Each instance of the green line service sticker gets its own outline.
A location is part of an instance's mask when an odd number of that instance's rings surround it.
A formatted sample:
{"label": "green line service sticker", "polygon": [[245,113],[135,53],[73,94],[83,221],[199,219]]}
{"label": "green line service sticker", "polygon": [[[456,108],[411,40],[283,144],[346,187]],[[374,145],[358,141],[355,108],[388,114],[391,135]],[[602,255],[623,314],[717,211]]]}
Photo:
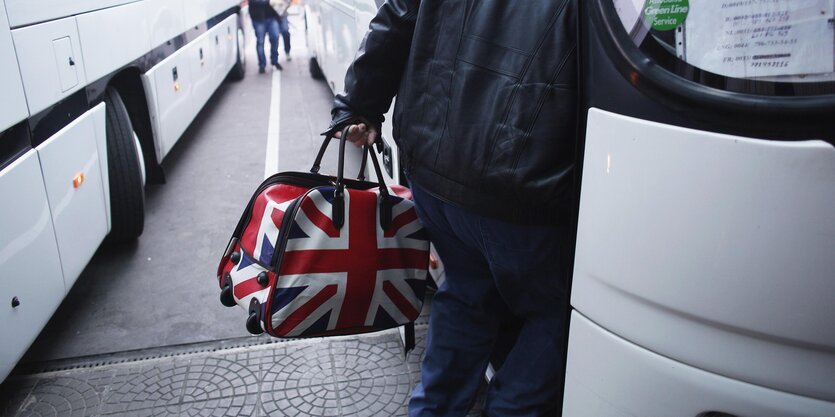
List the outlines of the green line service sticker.
{"label": "green line service sticker", "polygon": [[689,0],[647,0],[643,11],[644,19],[651,28],[660,31],[666,31],[674,29],[684,23],[689,11]]}

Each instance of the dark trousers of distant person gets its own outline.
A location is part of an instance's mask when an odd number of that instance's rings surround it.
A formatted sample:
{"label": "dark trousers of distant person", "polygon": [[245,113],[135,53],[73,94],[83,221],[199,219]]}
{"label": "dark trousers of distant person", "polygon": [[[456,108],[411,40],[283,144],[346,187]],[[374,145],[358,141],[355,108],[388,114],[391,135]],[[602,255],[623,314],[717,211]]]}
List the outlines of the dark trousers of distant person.
{"label": "dark trousers of distant person", "polygon": [[433,196],[413,183],[412,190],[420,220],[427,229],[445,267],[445,281],[434,295],[426,344],[426,356],[421,366],[421,382],[415,387],[409,406],[409,417],[465,416],[472,407],[502,322],[512,315],[522,320],[522,327],[516,343],[488,387],[485,415],[491,417],[537,417],[558,415],[564,369],[564,348],[567,323],[566,316],[568,299],[566,278],[568,271],[569,227],[565,226],[531,226],[512,224],[474,214]]}
{"label": "dark trousers of distant person", "polygon": [[257,20],[252,20],[253,27],[255,32],[259,71],[262,71],[266,66],[266,59],[264,47],[265,41],[265,36],[269,36],[270,46],[270,65],[278,65],[278,46],[279,26],[278,19],[272,18]]}
{"label": "dark trousers of distant person", "polygon": [[278,21],[279,31],[283,39],[284,51],[286,55],[288,60],[290,59],[291,41],[290,33],[289,28],[288,16],[285,15],[280,17]]}

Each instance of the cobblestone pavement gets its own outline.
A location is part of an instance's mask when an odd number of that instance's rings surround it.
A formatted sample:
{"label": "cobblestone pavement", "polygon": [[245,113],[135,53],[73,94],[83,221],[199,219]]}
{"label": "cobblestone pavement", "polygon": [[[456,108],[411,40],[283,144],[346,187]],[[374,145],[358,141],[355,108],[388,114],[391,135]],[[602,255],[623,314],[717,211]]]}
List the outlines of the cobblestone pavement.
{"label": "cobblestone pavement", "polygon": [[[32,364],[20,368],[0,386],[0,415],[12,417],[35,416],[284,416],[292,417],[371,416],[405,416],[410,393],[420,374],[419,364],[423,357],[430,301],[416,324],[416,348],[404,357],[403,342],[398,329],[362,335],[302,340],[276,339],[264,335],[125,352]],[[480,416],[480,404],[468,416]]]}
{"label": "cobblestone pavement", "polygon": [[[410,392],[419,377],[419,361],[423,352],[422,343],[404,359],[402,342],[397,329],[373,334],[315,340],[277,341],[261,337],[223,341],[225,346],[209,343],[169,348],[156,355],[126,354],[86,358],[82,364],[11,377],[3,386],[0,407],[3,416],[314,416],[405,416]],[[426,325],[417,327],[421,343]],[[469,416],[479,416],[477,408]]]}

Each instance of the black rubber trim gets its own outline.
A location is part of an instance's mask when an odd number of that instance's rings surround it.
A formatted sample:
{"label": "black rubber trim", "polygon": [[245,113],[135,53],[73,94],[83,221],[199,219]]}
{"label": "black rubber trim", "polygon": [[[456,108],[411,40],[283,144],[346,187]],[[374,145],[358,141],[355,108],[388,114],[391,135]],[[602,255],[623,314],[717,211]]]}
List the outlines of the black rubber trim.
{"label": "black rubber trim", "polygon": [[589,13],[593,28],[598,30],[600,41],[618,71],[637,88],[655,100],[677,109],[685,108],[696,111],[754,113],[762,117],[776,117],[808,120],[831,121],[835,108],[835,95],[806,96],[798,97],[766,96],[726,91],[706,86],[678,76],[658,65],[641,51],[631,40],[623,27],[611,0],[590,0]]}
{"label": "black rubber trim", "polygon": [[32,129],[32,147],[36,147],[86,112],[89,108],[86,91],[85,89],[81,89],[48,108],[29,118],[29,124]]}
{"label": "black rubber trim", "polygon": [[0,133],[0,170],[5,168],[32,148],[28,122],[25,120]]}

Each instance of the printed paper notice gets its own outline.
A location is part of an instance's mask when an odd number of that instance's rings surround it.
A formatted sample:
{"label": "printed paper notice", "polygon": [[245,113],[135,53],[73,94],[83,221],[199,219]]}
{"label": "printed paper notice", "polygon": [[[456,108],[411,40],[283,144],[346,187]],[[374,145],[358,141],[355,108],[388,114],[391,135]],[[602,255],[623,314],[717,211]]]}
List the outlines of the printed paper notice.
{"label": "printed paper notice", "polygon": [[689,14],[684,25],[678,52],[683,59],[692,65],[711,72],[731,77],[742,78],[829,73],[835,71],[835,26],[833,22],[833,0],[691,0]]}

